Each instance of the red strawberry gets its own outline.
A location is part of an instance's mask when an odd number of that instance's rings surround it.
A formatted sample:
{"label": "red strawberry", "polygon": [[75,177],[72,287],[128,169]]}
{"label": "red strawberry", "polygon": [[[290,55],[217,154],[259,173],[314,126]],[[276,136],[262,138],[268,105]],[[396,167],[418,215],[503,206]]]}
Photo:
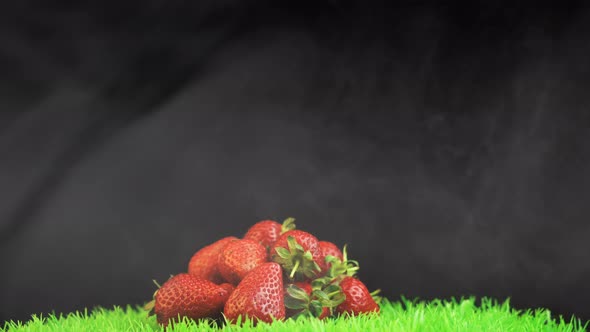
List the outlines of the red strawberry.
{"label": "red strawberry", "polygon": [[266,262],[267,262],[267,251],[260,243],[250,240],[236,240],[227,244],[219,254],[217,266],[222,277],[229,282],[236,285],[252,270],[256,267]]}
{"label": "red strawberry", "polygon": [[341,260],[343,260],[343,254],[342,252],[334,243],[326,241],[319,241],[319,246],[323,253],[325,257],[326,256],[330,255],[335,257]]}
{"label": "red strawberry", "polygon": [[219,285],[219,286],[223,288],[230,294],[234,291],[235,288],[234,285],[233,285],[229,283],[223,283]]}
{"label": "red strawberry", "polygon": [[320,248],[318,239],[310,233],[299,230],[291,230],[281,235],[277,240],[271,250],[271,260],[278,263],[288,272],[291,279],[296,278],[301,280],[305,279],[309,280],[319,275],[320,271],[326,270],[325,265],[324,257]]}
{"label": "red strawberry", "polygon": [[224,314],[230,322],[235,322],[240,314],[243,318],[248,317],[255,322],[259,321],[272,322],[273,318],[277,320],[283,320],[285,317],[285,310],[283,288],[282,268],[277,263],[269,262],[261,265],[252,270],[239,284],[230,296],[225,305],[224,310]]}
{"label": "red strawberry", "polygon": [[[320,249],[321,250],[324,257],[331,256],[335,257],[341,261],[343,261],[343,254],[341,251],[334,243],[326,241],[319,241],[319,245]],[[325,269],[320,272],[320,275],[325,275],[328,271],[328,270],[332,265],[332,263],[328,262],[326,262],[325,267]]]}
{"label": "red strawberry", "polygon": [[340,287],[346,298],[341,304],[336,307],[336,312],[340,314],[347,313],[355,315],[373,312],[379,313],[380,307],[375,301],[365,285],[360,280],[353,277],[344,277],[340,283]]}
{"label": "red strawberry", "polygon": [[222,249],[229,243],[238,239],[236,237],[230,236],[221,239],[197,251],[192,257],[189,262],[188,269],[188,273],[194,276],[202,278],[213,282],[217,284],[221,283],[224,281],[219,272],[217,266],[218,256]]}
{"label": "red strawberry", "polygon": [[301,282],[296,282],[292,284],[300,288],[305,291],[308,295],[311,295],[312,291],[312,288],[311,283],[307,282],[303,282],[299,281]]}
{"label": "red strawberry", "polygon": [[155,298],[154,313],[156,314],[158,323],[167,326],[170,319],[175,319],[179,316],[195,319],[208,318],[214,318],[220,315],[224,305],[230,295],[227,290],[207,280],[184,273],[175,276],[166,281],[156,293]]}
{"label": "red strawberry", "polygon": [[242,239],[247,239],[260,242],[264,246],[267,248],[271,247],[276,241],[281,234],[291,230],[295,229],[294,218],[287,218],[282,225],[275,221],[271,220],[264,220],[257,223],[250,227]]}
{"label": "red strawberry", "polygon": [[330,315],[330,310],[328,306],[323,306],[322,302],[315,298],[312,294],[312,285],[308,282],[293,282],[295,283],[285,286],[285,295],[286,317],[295,317],[301,315],[310,315],[318,317],[320,319],[324,319]]}

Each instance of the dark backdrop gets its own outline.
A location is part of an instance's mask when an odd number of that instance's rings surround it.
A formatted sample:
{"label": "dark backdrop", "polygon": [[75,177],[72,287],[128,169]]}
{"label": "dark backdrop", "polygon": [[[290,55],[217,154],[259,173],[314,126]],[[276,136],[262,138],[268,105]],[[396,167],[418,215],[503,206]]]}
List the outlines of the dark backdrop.
{"label": "dark backdrop", "polygon": [[569,7],[516,5],[510,1],[474,1],[469,4],[445,1],[172,1],[91,2],[5,1],[0,6],[0,319],[27,319],[31,313],[142,303],[155,291],[151,279],[164,280],[168,275],[184,271],[191,255],[199,248],[225,235],[242,235],[250,224],[264,218],[296,217],[300,227],[339,244],[350,243],[350,255],[361,262],[361,277],[371,289],[380,288],[390,299],[475,296],[510,297],[517,308],[546,307],[557,313],[589,318],[590,274],[590,177],[589,10],[571,1]]}

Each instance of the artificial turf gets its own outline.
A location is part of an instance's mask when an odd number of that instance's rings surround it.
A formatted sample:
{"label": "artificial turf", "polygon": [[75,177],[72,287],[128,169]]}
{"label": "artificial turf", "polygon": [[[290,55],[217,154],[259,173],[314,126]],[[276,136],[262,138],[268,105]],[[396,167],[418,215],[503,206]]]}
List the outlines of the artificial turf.
{"label": "artificial turf", "polygon": [[[552,317],[550,311],[542,309],[519,311],[511,308],[508,300],[502,303],[484,297],[478,306],[476,298],[426,301],[403,299],[393,302],[384,299],[381,305],[381,314],[376,316],[342,317],[323,320],[312,318],[301,318],[297,320],[288,320],[269,324],[263,323],[253,326],[248,320],[242,325],[225,325],[218,327],[211,322],[203,321],[195,322],[186,319],[168,328],[167,331],[268,331],[285,332],[302,331],[306,332],[327,331],[408,331],[442,332],[453,331],[532,331],[536,332],[551,331],[585,331],[590,322],[583,323],[573,317],[567,320],[562,317]],[[44,317],[33,315],[32,319],[26,322],[10,322],[0,327],[0,331],[44,331],[74,331],[78,332],[89,331],[164,331],[156,322],[154,315],[148,318],[145,310],[140,307],[127,306],[126,308],[116,307],[109,309],[100,308],[89,311],[77,312],[64,315],[51,315]]]}

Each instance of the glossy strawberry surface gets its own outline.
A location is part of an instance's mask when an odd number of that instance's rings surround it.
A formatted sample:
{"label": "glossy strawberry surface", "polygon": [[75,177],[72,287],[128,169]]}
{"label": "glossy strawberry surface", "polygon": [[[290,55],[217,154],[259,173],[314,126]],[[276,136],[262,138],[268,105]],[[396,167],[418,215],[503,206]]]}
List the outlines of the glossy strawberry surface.
{"label": "glossy strawberry surface", "polygon": [[225,281],[220,274],[217,265],[219,253],[229,243],[238,239],[236,237],[230,236],[221,239],[197,251],[191,258],[188,265],[188,274],[208,280],[218,284]]}
{"label": "glossy strawberry surface", "polygon": [[341,250],[334,243],[326,241],[319,241],[319,246],[324,256],[330,255],[340,259],[341,261],[343,258],[343,254]]}
{"label": "glossy strawberry surface", "polygon": [[272,322],[273,319],[278,320],[283,320],[285,316],[282,269],[277,263],[269,262],[261,265],[252,270],[239,284],[233,292],[225,304],[224,311],[225,316],[229,321],[234,322],[239,316],[252,318],[255,321]]}
{"label": "glossy strawberry surface", "polygon": [[345,277],[340,283],[341,288],[346,297],[345,301],[336,308],[336,312],[340,314],[347,313],[354,315],[380,311],[379,305],[375,302],[367,288],[360,280],[352,277]]}
{"label": "glossy strawberry surface", "polygon": [[272,220],[264,220],[257,223],[250,227],[242,239],[247,239],[259,242],[266,247],[271,247],[276,241],[281,234],[282,227],[280,223]]}
{"label": "glossy strawberry surface", "polygon": [[167,326],[170,319],[175,319],[179,316],[195,319],[208,318],[215,318],[219,316],[230,294],[227,290],[207,280],[184,273],[175,276],[165,282],[155,295],[155,300],[154,313],[156,314],[158,323]]}
{"label": "glossy strawberry surface", "polygon": [[231,242],[224,247],[218,257],[218,267],[220,275],[228,282],[236,285],[251,271],[256,267],[266,262],[267,262],[267,252],[266,248],[256,241],[248,240],[237,240]]}

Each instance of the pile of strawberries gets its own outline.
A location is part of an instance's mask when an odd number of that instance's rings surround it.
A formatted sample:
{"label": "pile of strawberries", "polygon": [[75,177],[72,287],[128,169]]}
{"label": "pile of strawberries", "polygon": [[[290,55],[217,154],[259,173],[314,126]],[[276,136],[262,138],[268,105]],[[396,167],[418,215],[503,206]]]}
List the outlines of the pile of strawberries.
{"label": "pile of strawberries", "polygon": [[345,245],[342,251],[333,243],[319,240],[310,233],[295,229],[294,218],[288,218],[281,224],[271,220],[263,220],[253,225],[241,239],[232,236],[223,238],[197,251],[189,261],[188,271],[171,277],[154,293],[153,299],[145,307],[151,315],[155,314],[160,325],[167,326],[169,321],[185,317],[193,319],[218,319],[224,316],[227,321],[232,323],[249,318],[255,323],[259,321],[269,322],[302,316],[312,316],[320,319],[341,314],[354,315],[380,312],[378,290],[370,294],[365,285],[355,276],[359,268],[356,261],[348,260]]}

